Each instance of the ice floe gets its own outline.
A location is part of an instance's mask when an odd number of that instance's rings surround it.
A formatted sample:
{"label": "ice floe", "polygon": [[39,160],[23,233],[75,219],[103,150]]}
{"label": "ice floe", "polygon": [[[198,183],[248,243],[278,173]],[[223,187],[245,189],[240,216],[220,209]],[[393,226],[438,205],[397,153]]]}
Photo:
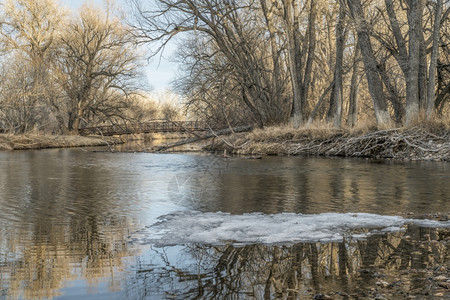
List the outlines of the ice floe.
{"label": "ice floe", "polygon": [[341,241],[345,238],[353,238],[362,239],[373,234],[399,231],[404,230],[406,225],[411,224],[422,227],[429,227],[450,228],[450,221],[421,220],[417,219],[406,219],[399,216],[389,216],[365,213],[326,213],[310,215],[304,214],[285,213],[268,215],[260,213],[255,213],[236,215],[220,212],[213,212],[183,211],[161,216],[157,222],[143,230],[135,240],[140,243],[163,245],[177,245],[191,243],[214,244],[222,245],[227,243],[240,244],[252,244],[257,243],[270,244],[304,242],[326,242]]}

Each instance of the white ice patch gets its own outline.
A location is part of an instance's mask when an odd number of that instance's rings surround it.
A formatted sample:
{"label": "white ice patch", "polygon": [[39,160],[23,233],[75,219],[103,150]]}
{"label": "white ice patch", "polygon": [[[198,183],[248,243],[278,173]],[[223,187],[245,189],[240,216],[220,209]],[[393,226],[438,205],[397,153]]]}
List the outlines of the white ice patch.
{"label": "white ice patch", "polygon": [[[159,222],[147,227],[142,236],[136,240],[140,242],[160,245],[176,245],[189,243],[218,244],[232,243],[237,244],[249,244],[260,243],[267,244],[305,242],[323,242],[342,241],[343,237],[361,239],[371,234],[383,232],[403,231],[406,224],[413,224],[425,227],[441,227],[450,228],[450,221],[443,222],[428,220],[405,219],[399,216],[387,216],[364,213],[326,213],[313,215],[286,213],[267,215],[260,213],[237,215],[219,212],[213,213],[205,213],[193,211],[182,211],[159,217]],[[366,229],[361,231],[355,229]]]}

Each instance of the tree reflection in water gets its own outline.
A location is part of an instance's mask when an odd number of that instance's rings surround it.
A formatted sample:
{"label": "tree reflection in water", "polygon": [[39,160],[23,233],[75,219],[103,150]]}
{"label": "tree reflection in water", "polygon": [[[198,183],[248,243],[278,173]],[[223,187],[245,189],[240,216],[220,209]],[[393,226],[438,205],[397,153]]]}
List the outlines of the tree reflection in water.
{"label": "tree reflection in water", "polygon": [[[120,276],[126,267],[124,259],[131,255],[137,255],[136,250],[131,249],[126,242],[127,229],[130,225],[128,221],[122,218],[109,217],[104,219],[94,216],[88,216],[83,219],[69,219],[66,225],[53,224],[52,219],[45,222],[45,218],[39,218],[40,222],[33,228],[33,234],[28,234],[28,228],[20,229],[0,230],[0,236],[6,240],[6,244],[0,244],[0,299],[6,298],[11,299],[51,299],[58,296],[64,296],[63,288],[70,286],[70,282],[78,280],[86,280],[89,284],[89,288],[94,289],[101,282],[107,282],[107,292],[112,293],[121,291],[122,278]],[[29,240],[24,239],[29,236]]]}
{"label": "tree reflection in water", "polygon": [[288,245],[227,245],[219,246],[196,244],[167,247],[152,247],[149,254],[139,258],[135,275],[128,281],[126,293],[128,297],[134,298],[157,297],[181,299],[309,299],[321,294],[330,295],[334,299],[366,298],[385,297],[389,299],[412,296],[422,300],[441,292],[445,296],[450,296],[449,289],[442,289],[434,278],[439,275],[448,276],[449,255],[448,251],[449,229],[423,228],[409,225],[405,231],[371,236],[364,240],[349,239],[339,243],[303,243]]}

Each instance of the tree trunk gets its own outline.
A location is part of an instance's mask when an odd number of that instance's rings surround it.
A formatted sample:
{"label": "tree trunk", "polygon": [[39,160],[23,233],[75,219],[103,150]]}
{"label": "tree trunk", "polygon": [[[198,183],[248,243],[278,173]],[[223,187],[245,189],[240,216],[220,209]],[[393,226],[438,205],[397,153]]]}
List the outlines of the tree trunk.
{"label": "tree trunk", "polygon": [[241,85],[241,93],[243,101],[247,106],[250,110],[252,112],[253,118],[257,124],[257,125],[259,128],[263,128],[264,126],[264,124],[262,116],[259,111],[250,101],[247,96],[246,90],[244,86]]}
{"label": "tree trunk", "polygon": [[378,64],[378,70],[381,78],[389,94],[389,99],[391,103],[394,113],[395,122],[400,125],[402,123],[402,119],[404,115],[404,108],[401,101],[399,94],[399,93],[396,88],[391,82],[389,77],[386,71],[386,61],[384,58],[383,61]]}
{"label": "tree trunk", "polygon": [[[336,90],[335,81],[333,81],[333,85],[331,91],[329,101],[329,106],[326,117],[326,121],[327,123],[331,123],[333,122],[336,109],[335,104],[336,106],[335,100],[335,96]],[[335,77],[334,75],[333,77]]]}
{"label": "tree trunk", "polygon": [[385,0],[386,10],[389,17],[391,28],[397,44],[398,49],[398,53],[395,57],[405,77],[408,71],[408,54],[407,49],[406,42],[403,36],[393,3],[393,0]]}
{"label": "tree trunk", "polygon": [[426,115],[427,119],[431,119],[433,117],[435,109],[435,83],[437,60],[439,51],[439,37],[440,25],[443,7],[443,0],[437,0],[433,33],[433,41],[432,52],[430,61],[427,92],[427,98]]}
{"label": "tree trunk", "polygon": [[286,25],[287,37],[288,41],[289,67],[291,78],[293,97],[292,106],[290,116],[290,123],[297,129],[303,122],[303,109],[302,105],[303,101],[301,98],[302,83],[301,78],[301,62],[300,35],[297,28],[299,15],[298,9],[294,1],[285,0],[283,1],[284,11],[284,17]]}
{"label": "tree trunk", "polygon": [[269,8],[267,7],[266,0],[260,0],[261,6],[266,22],[267,29],[269,32],[269,39],[271,47],[271,55],[273,66],[273,73],[272,86],[274,94],[278,97],[282,96],[281,95],[281,89],[279,86],[281,82],[280,78],[280,68],[278,48],[276,38],[276,27],[273,21],[273,7]]}
{"label": "tree trunk", "polygon": [[307,126],[310,126],[314,120],[316,116],[317,112],[321,106],[325,98],[328,93],[334,86],[334,80],[325,90],[320,97],[313,110],[311,113],[309,118],[307,122]]}
{"label": "tree trunk", "polygon": [[355,23],[358,36],[358,40],[365,68],[365,72],[367,79],[368,85],[374,108],[377,123],[382,126],[391,126],[392,122],[384,95],[382,82],[378,73],[377,66],[377,62],[373,51],[368,29],[368,25],[366,21],[360,0],[347,0],[347,3]]}
{"label": "tree trunk", "polygon": [[438,113],[441,114],[444,108],[446,100],[449,98],[450,98],[450,83],[445,86],[445,87],[441,89],[440,93],[436,96],[435,105],[435,109],[437,109]]}
{"label": "tree trunk", "polygon": [[333,126],[336,128],[340,128],[342,123],[343,92],[343,60],[345,45],[345,30],[344,26],[345,12],[344,4],[340,1],[340,8],[338,20],[336,24],[336,58],[334,76],[335,87],[334,90],[334,100],[333,98],[335,108],[333,120]]}
{"label": "tree trunk", "polygon": [[[420,30],[419,35],[420,42],[419,59],[419,76],[418,80],[419,90],[419,108],[420,112],[426,112],[427,92],[427,84],[428,68],[426,48],[426,42],[423,34],[423,30]],[[420,19],[421,23],[420,24],[420,28],[423,28],[422,17]]]}
{"label": "tree trunk", "polygon": [[357,123],[358,113],[358,100],[359,84],[359,80],[358,67],[360,56],[360,52],[359,45],[355,45],[355,50],[353,62],[353,69],[351,81],[349,100],[349,109],[348,114],[347,123],[350,127],[354,127]]}
{"label": "tree trunk", "polygon": [[424,5],[424,0],[407,0],[408,8],[409,39],[409,47],[408,72],[406,78],[406,124],[408,125],[419,116],[420,106],[420,97],[419,80],[420,66],[422,34],[422,17]]}
{"label": "tree trunk", "polygon": [[69,129],[70,133],[74,134],[78,134],[78,132],[83,115],[83,110],[81,106],[81,104],[79,104],[79,106],[76,112],[76,114],[73,119],[72,127],[73,128]]}
{"label": "tree trunk", "polygon": [[316,38],[316,30],[315,30],[317,14],[317,1],[311,1],[310,7],[310,11],[308,23],[308,46],[306,64],[304,72],[302,89],[301,94],[303,113],[304,113],[303,117],[306,117],[305,113],[308,109],[308,100],[309,88],[311,83],[313,63],[315,58]]}
{"label": "tree trunk", "polygon": [[241,127],[230,128],[219,130],[215,132],[214,133],[211,129],[211,132],[200,136],[200,135],[192,138],[188,138],[172,143],[158,146],[154,146],[150,148],[151,150],[156,151],[162,151],[179,146],[196,142],[206,139],[223,135],[227,135],[233,133],[247,132],[252,130],[252,126],[239,126]]}

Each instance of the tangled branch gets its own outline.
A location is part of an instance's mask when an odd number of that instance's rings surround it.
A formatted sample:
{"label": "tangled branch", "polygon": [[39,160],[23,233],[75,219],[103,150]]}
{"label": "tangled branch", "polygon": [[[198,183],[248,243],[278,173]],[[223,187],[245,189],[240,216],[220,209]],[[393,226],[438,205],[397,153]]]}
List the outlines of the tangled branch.
{"label": "tangled branch", "polygon": [[289,154],[294,155],[302,154],[334,156],[359,157],[397,158],[404,159],[419,159],[450,160],[450,137],[448,132],[441,135],[437,135],[429,132],[421,128],[415,127],[408,129],[394,129],[382,130],[373,132],[359,136],[348,136],[346,133],[338,137],[332,137],[322,140],[310,140],[306,143],[302,142],[293,143]]}

